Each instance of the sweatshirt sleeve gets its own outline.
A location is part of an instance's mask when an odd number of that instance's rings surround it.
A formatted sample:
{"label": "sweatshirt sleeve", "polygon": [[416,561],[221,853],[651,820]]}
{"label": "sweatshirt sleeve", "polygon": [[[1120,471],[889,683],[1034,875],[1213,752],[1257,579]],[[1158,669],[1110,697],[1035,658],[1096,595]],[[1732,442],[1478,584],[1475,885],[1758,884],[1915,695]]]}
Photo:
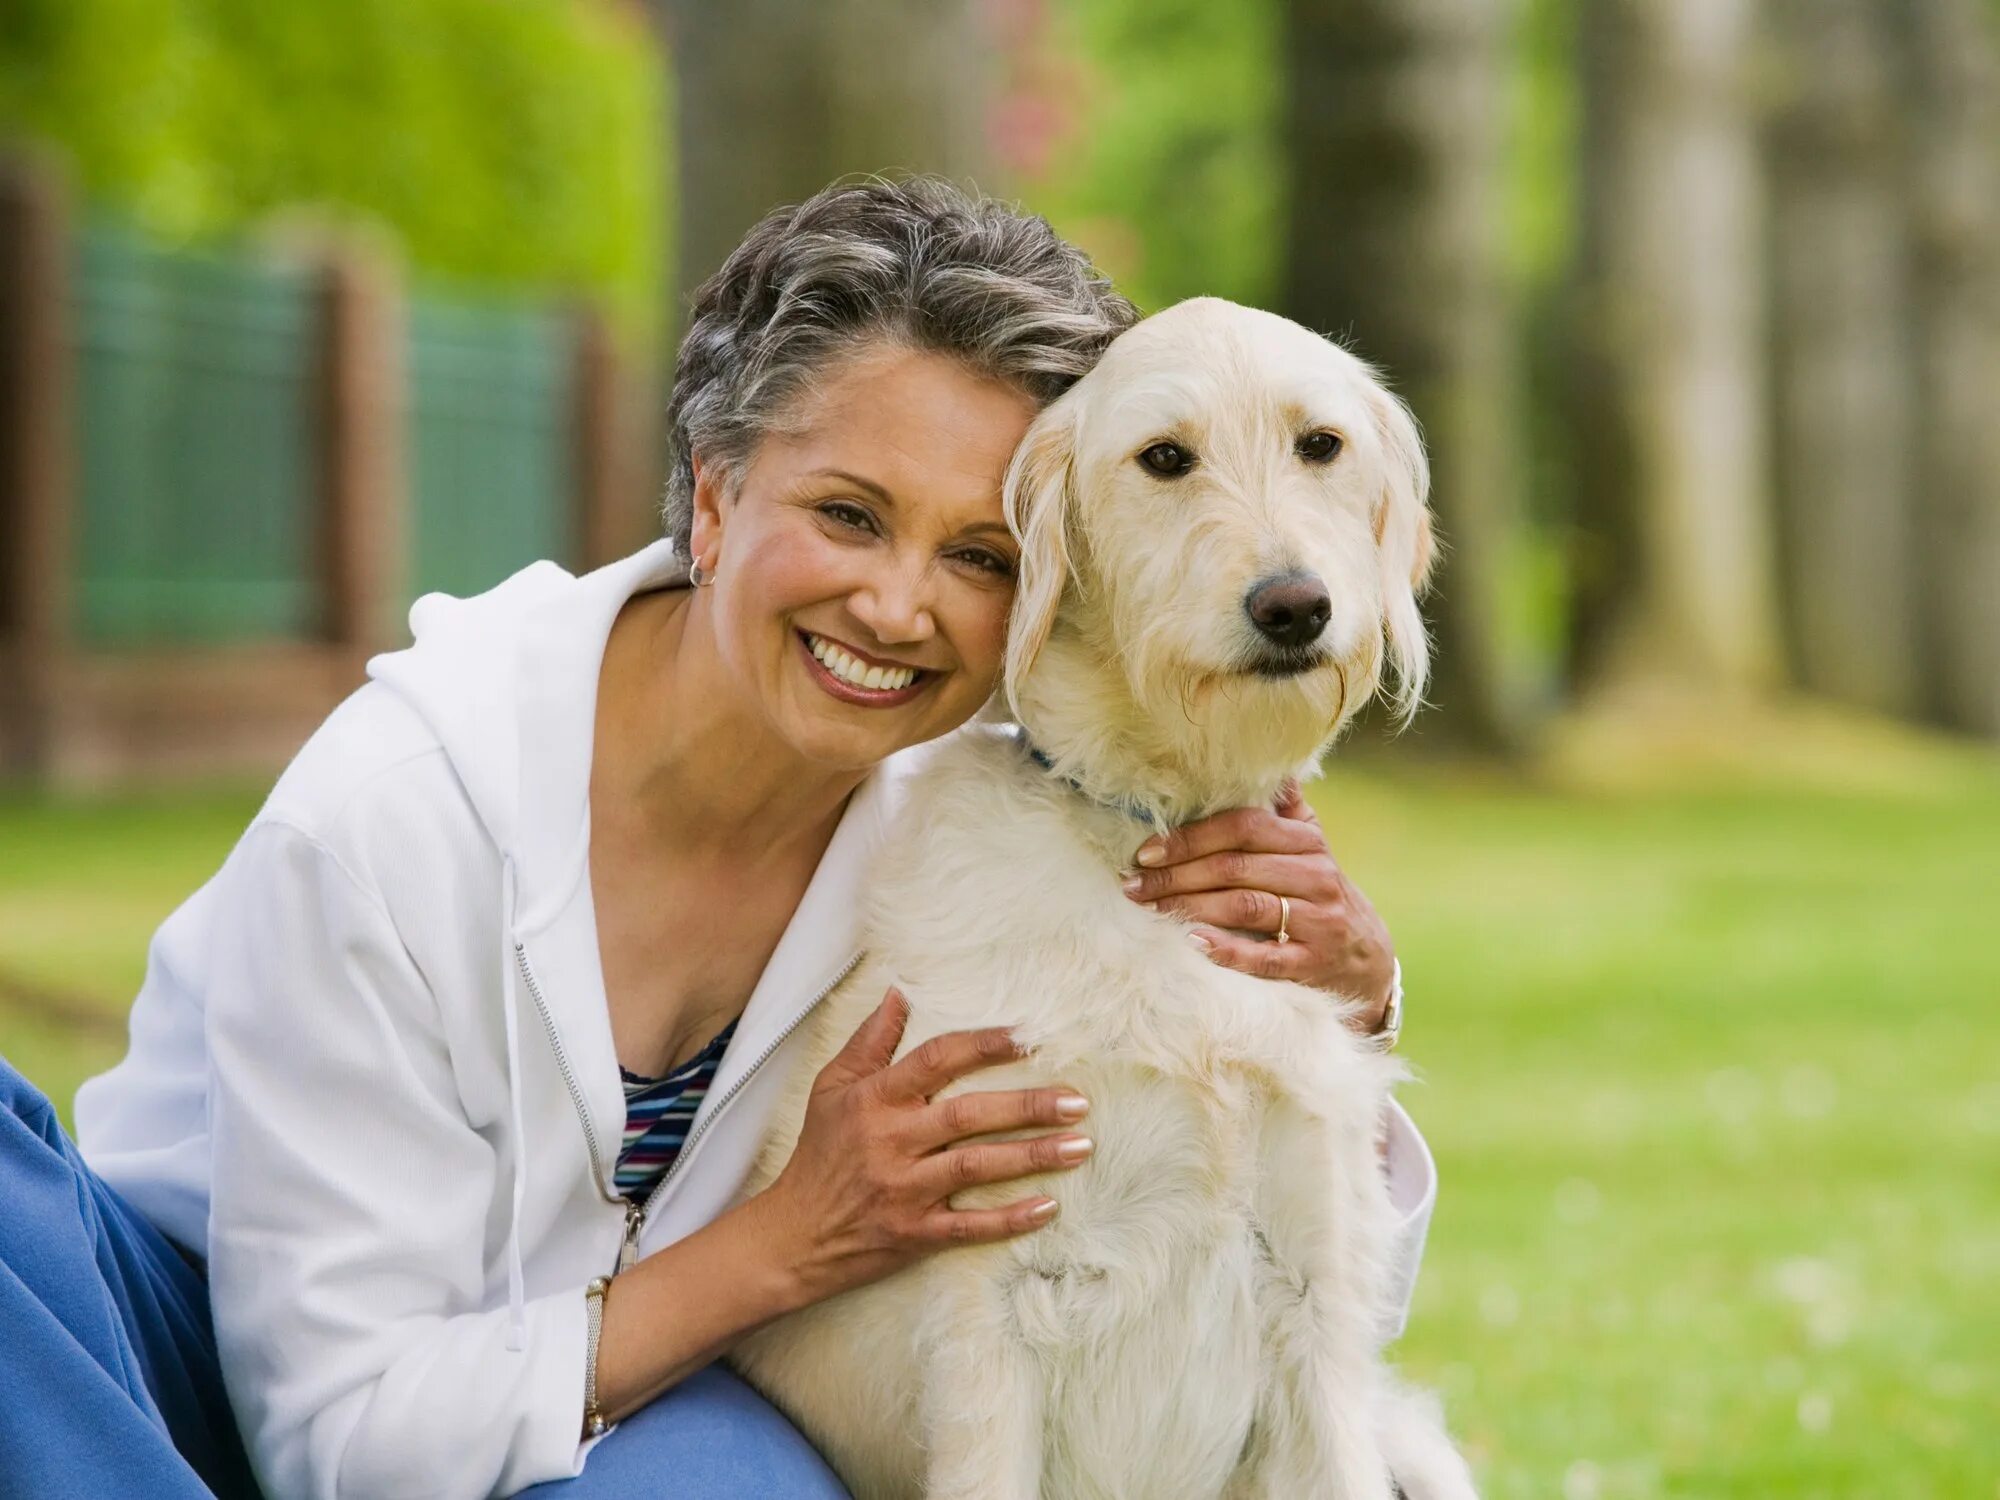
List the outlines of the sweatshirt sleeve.
{"label": "sweatshirt sleeve", "polygon": [[1400,1338],[1407,1324],[1437,1190],[1436,1168],[1427,1144],[1400,1103],[1390,1102],[1385,1127],[1384,1167],[1396,1220],[1390,1270],[1392,1285],[1388,1302],[1391,1318],[1384,1330],[1385,1343]]}
{"label": "sweatshirt sleeve", "polygon": [[483,1310],[485,1228],[499,1189],[499,1160],[461,1109],[436,1003],[378,897],[311,836],[278,822],[256,824],[232,856],[212,941],[207,1015],[212,1151],[209,1271],[216,1332],[228,1390],[265,1491],[285,1497],[470,1500],[576,1474],[581,1467],[586,1306],[581,1285],[527,1302],[525,1348],[509,1349],[507,1309]]}

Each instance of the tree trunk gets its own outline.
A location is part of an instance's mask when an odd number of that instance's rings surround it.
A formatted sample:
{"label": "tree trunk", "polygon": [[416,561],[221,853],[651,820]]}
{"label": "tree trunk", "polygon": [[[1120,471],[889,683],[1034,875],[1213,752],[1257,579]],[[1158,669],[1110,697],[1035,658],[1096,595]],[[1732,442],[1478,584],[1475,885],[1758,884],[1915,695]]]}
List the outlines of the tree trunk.
{"label": "tree trunk", "polygon": [[652,0],[676,74],[678,146],[676,310],[684,310],[692,293],[766,211],[802,200],[845,174],[925,171],[964,181],[982,171],[988,81],[970,0]]}
{"label": "tree trunk", "polygon": [[1770,129],[1776,477],[1789,628],[1799,680],[1808,687],[1864,706],[1898,714],[1915,711],[1919,695],[1915,598],[1910,310],[1897,126],[1899,111],[1885,11],[1905,0],[1774,0],[1771,11],[1780,87]]}
{"label": "tree trunk", "polygon": [[1897,11],[1907,117],[1907,164],[1902,173],[1909,209],[1916,374],[1916,453],[1915,558],[1924,709],[1952,726],[2000,738],[2000,36],[2000,24],[1981,0],[1928,0]]}
{"label": "tree trunk", "polygon": [[1780,671],[1768,517],[1765,324],[1760,177],[1748,75],[1753,0],[1594,0],[1582,7],[1583,148],[1576,315],[1579,543],[1574,577],[1573,662],[1581,686],[1594,689],[1616,679],[1665,678],[1724,693],[1751,693],[1770,686]]}
{"label": "tree trunk", "polygon": [[1433,465],[1433,500],[1446,550],[1430,605],[1439,654],[1430,692],[1439,733],[1476,748],[1509,748],[1521,736],[1521,696],[1506,641],[1504,596],[1518,517],[1511,433],[1516,382],[1499,232],[1508,0],[1288,0],[1285,36],[1288,225],[1282,311],[1303,323],[1338,336],[1358,354],[1382,366],[1424,427]]}

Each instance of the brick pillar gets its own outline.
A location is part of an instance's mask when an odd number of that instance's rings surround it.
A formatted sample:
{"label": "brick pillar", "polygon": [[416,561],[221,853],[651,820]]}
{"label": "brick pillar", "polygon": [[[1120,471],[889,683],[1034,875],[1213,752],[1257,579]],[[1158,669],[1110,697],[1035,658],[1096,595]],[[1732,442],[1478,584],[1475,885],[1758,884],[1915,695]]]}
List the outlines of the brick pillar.
{"label": "brick pillar", "polygon": [[639,548],[652,534],[649,524],[648,468],[642,446],[648,425],[640,420],[648,386],[633,362],[621,349],[601,311],[588,305],[575,315],[574,366],[574,508],[571,533],[575,565],[584,570],[600,566]]}
{"label": "brick pillar", "polygon": [[344,245],[329,256],[323,273],[321,298],[321,548],[322,628],[325,639],[362,657],[400,641],[399,613],[406,571],[404,434],[405,414],[402,305],[396,268],[384,255]]}
{"label": "brick pillar", "polygon": [[68,203],[63,173],[53,156],[18,149],[0,156],[0,775],[42,774],[53,768],[57,684],[70,633],[70,549],[74,454],[71,428],[74,373],[69,280]]}

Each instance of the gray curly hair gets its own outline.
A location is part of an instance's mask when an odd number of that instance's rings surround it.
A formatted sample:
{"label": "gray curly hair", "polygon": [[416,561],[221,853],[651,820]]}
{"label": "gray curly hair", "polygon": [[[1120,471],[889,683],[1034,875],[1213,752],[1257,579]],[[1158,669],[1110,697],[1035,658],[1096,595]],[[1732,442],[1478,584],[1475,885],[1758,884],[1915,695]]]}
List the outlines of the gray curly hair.
{"label": "gray curly hair", "polygon": [[845,356],[876,340],[952,356],[1048,405],[1084,373],[1138,314],[1080,250],[1060,238],[1045,220],[931,177],[835,184],[798,205],[776,209],[759,222],[696,294],[679,354],[667,415],[669,469],[662,511],[664,530],[686,556],[692,521],[695,454],[732,483],[740,478],[764,435],[779,428],[797,398]]}

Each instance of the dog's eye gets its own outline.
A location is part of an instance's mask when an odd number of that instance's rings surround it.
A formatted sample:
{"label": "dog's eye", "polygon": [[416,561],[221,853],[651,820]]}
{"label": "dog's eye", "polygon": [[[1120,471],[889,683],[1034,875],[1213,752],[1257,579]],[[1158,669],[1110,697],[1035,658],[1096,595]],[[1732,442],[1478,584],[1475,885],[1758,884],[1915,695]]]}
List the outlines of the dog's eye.
{"label": "dog's eye", "polygon": [[1295,446],[1297,454],[1308,463],[1322,464],[1330,462],[1340,451],[1344,443],[1338,434],[1330,431],[1321,430],[1309,433],[1300,438]]}
{"label": "dog's eye", "polygon": [[1195,460],[1193,454],[1178,444],[1164,441],[1149,446],[1138,455],[1139,462],[1153,474],[1163,477],[1178,477],[1193,467]]}

